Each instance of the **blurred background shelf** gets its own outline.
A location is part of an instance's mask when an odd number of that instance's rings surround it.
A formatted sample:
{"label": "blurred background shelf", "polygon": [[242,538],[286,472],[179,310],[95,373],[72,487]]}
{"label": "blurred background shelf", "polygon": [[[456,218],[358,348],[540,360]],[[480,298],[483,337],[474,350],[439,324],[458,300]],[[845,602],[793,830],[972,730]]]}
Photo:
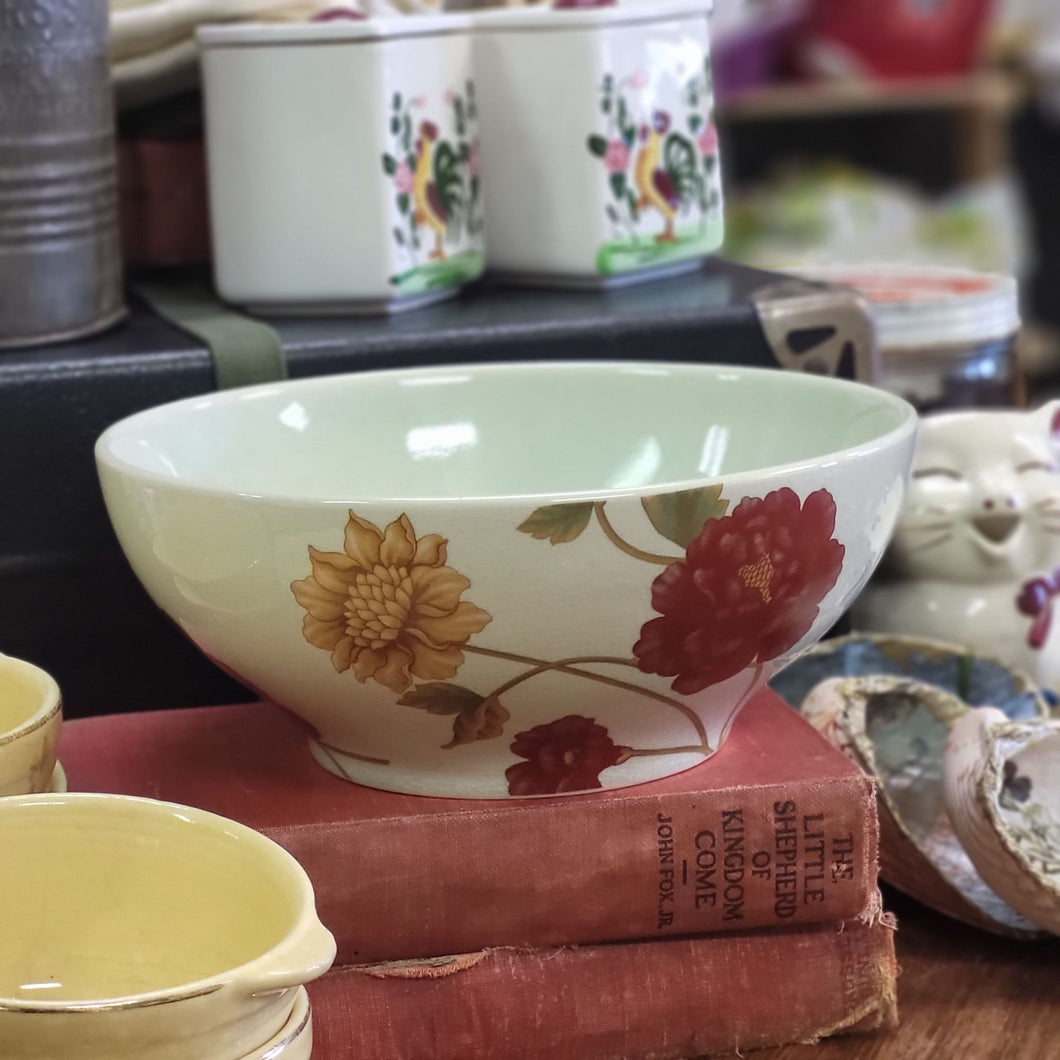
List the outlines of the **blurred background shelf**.
{"label": "blurred background shelf", "polygon": [[952,110],[975,109],[1009,115],[1024,99],[1027,91],[1021,80],[1002,71],[986,71],[963,76],[924,78],[890,82],[864,81],[844,81],[777,84],[745,91],[728,100],[720,109],[721,117],[730,120],[760,120],[786,117],[810,119],[854,112],[863,114],[930,109]]}

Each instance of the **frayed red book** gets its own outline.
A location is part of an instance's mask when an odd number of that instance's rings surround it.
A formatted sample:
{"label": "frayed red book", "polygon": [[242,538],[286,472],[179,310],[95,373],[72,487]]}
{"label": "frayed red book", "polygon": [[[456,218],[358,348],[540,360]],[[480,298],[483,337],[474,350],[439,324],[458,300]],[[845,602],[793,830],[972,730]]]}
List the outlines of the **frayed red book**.
{"label": "frayed red book", "polygon": [[713,758],[677,776],[630,788],[567,797],[501,801],[433,799],[366,789],[332,776],[311,760],[302,723],[273,704],[256,704],[107,716],[67,722],[59,751],[72,789],[118,792],[195,805],[245,823],[276,839],[302,862],[314,884],[321,917],[337,937],[341,965],[470,952],[492,947],[543,947],[844,921],[858,917],[876,891],[877,819],[872,781],[768,689],[742,709],[726,742]]}
{"label": "frayed red book", "polygon": [[811,1041],[841,1033],[871,1033],[896,1025],[896,971],[892,924],[872,906],[862,919],[846,923],[688,938],[533,950],[499,949],[445,958],[335,969],[309,987],[314,1016],[315,1055],[324,1060],[467,1060],[496,1057],[505,1060],[671,1060],[727,1054],[766,1046]]}

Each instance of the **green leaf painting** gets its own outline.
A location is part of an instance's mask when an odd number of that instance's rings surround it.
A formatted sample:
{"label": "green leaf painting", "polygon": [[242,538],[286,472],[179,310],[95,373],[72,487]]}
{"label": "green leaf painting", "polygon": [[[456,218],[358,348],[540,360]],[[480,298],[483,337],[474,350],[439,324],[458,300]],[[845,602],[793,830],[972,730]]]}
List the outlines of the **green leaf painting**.
{"label": "green leaf painting", "polygon": [[597,134],[593,134],[588,137],[588,147],[593,156],[602,157],[606,154],[607,148],[607,142],[605,138]]}
{"label": "green leaf painting", "polygon": [[467,710],[475,710],[483,701],[484,697],[468,689],[458,685],[441,682],[432,682],[417,685],[403,694],[398,701],[398,705],[414,707],[436,715],[455,715]]}
{"label": "green leaf painting", "polygon": [[536,509],[530,516],[519,525],[518,530],[540,540],[548,540],[554,545],[571,542],[581,535],[588,525],[592,517],[594,506],[592,502],[550,505]]}
{"label": "green leaf painting", "polygon": [[675,186],[678,194],[682,201],[694,194],[697,171],[698,156],[693,144],[685,137],[677,133],[671,133],[667,138],[664,149],[664,166]]}
{"label": "green leaf painting", "polygon": [[477,707],[460,712],[454,720],[452,741],[443,745],[443,749],[451,749],[455,747],[501,736],[504,730],[504,723],[509,720],[510,714],[496,698],[483,699]]}
{"label": "green leaf painting", "polygon": [[721,497],[722,485],[711,486],[659,495],[643,499],[642,504],[652,524],[661,535],[681,547],[686,548],[701,532],[705,523],[712,519],[724,517],[729,503]]}
{"label": "green leaf painting", "polygon": [[455,215],[463,206],[463,187],[464,181],[460,156],[446,140],[438,145],[435,155],[435,175],[439,194],[442,203],[448,214]]}
{"label": "green leaf painting", "polygon": [[504,723],[511,717],[496,697],[485,697],[462,686],[441,682],[432,682],[418,685],[403,694],[398,701],[399,705],[413,707],[434,715],[454,716],[452,739],[442,747],[448,749],[486,739],[491,739],[502,735]]}

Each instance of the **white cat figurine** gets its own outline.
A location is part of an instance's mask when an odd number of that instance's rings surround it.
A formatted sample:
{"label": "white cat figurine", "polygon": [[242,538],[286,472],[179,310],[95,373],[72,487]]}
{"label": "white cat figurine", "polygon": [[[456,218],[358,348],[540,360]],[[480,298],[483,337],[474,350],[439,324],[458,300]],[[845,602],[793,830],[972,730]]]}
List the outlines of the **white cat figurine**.
{"label": "white cat figurine", "polygon": [[1035,411],[981,410],[923,416],[910,485],[887,559],[854,606],[853,621],[858,630],[920,635],[963,645],[1023,670],[1044,689],[1060,691],[1060,404],[1057,400]]}

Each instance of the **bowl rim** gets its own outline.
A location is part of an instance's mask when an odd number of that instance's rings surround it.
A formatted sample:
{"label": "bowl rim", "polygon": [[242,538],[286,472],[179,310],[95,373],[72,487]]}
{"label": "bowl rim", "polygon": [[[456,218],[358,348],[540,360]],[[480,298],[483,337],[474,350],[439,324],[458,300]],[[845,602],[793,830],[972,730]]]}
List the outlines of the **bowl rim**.
{"label": "bowl rim", "polygon": [[119,812],[122,807],[134,807],[140,814],[179,816],[195,825],[225,832],[263,853],[262,869],[273,875],[285,874],[294,887],[298,910],[289,929],[274,945],[249,960],[209,976],[176,985],[138,993],[76,1000],[29,999],[0,995],[0,1013],[44,1014],[49,1013],[98,1013],[147,1008],[210,995],[230,986],[239,987],[245,981],[249,984],[246,991],[248,998],[254,993],[254,971],[272,964],[276,955],[292,948],[292,943],[320,926],[316,910],[314,889],[308,875],[299,862],[278,843],[254,829],[237,821],[196,807],[146,797],[112,793],[67,791],[8,796],[0,799],[0,821],[7,813],[31,806],[58,806],[72,804],[104,807],[103,812]]}
{"label": "bowl rim", "polygon": [[[105,470],[121,477],[187,494],[250,501],[281,507],[325,505],[338,507],[412,505],[422,508],[487,505],[542,505],[663,495],[721,484],[735,489],[824,467],[834,467],[900,444],[915,437],[920,415],[908,401],[882,388],[859,382],[786,369],[739,366],[701,362],[581,359],[564,361],[511,361],[374,369],[278,381],[211,392],[162,404],[127,416],[106,428],[97,439],[93,450],[101,478]],[[803,460],[764,465],[750,470],[659,481],[641,485],[564,491],[510,492],[489,494],[424,496],[391,494],[299,494],[288,491],[242,491],[164,475],[117,457],[111,450],[112,442],[123,437],[142,436],[144,430],[194,410],[251,401],[280,392],[293,395],[351,385],[384,377],[409,380],[439,379],[455,375],[501,375],[546,370],[557,374],[578,371],[632,374],[665,375],[677,372],[717,378],[760,379],[785,377],[784,386],[822,391],[848,390],[898,414],[897,423],[875,437],[850,447],[827,451]]]}
{"label": "bowl rim", "polygon": [[0,653],[0,685],[2,685],[5,671],[12,670],[27,674],[38,682],[41,702],[33,712],[13,727],[0,730],[0,748],[7,746],[35,732],[46,725],[62,712],[62,700],[60,687],[54,677],[44,669],[21,658]]}

